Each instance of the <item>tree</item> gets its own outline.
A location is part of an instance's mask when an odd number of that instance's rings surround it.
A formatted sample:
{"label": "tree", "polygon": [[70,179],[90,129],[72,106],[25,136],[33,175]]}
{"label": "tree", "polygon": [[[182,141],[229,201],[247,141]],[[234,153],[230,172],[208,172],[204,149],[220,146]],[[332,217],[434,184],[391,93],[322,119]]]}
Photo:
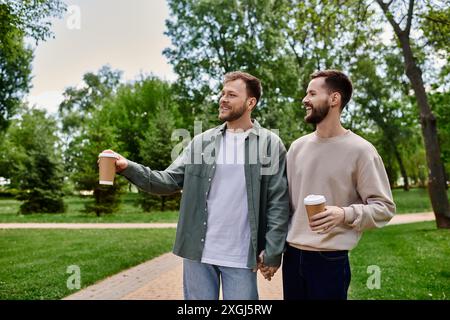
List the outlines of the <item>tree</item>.
{"label": "tree", "polygon": [[113,186],[105,186],[99,184],[98,166],[97,163],[99,153],[103,150],[107,149],[120,150],[120,144],[114,132],[114,128],[110,126],[110,122],[109,115],[107,110],[97,110],[92,113],[92,117],[86,124],[85,130],[81,135],[77,137],[72,151],[73,157],[71,165],[73,169],[72,179],[75,181],[75,185],[78,190],[93,190],[94,198],[94,202],[90,202],[86,204],[86,212],[93,212],[98,216],[104,214],[112,213],[118,210],[120,203],[120,199],[121,191],[126,183],[118,175]]}
{"label": "tree", "polygon": [[8,7],[4,4],[0,4],[0,30],[5,31],[0,33],[0,71],[1,75],[0,80],[0,132],[6,130],[10,119],[15,113],[20,104],[21,99],[25,93],[29,91],[31,79],[31,62],[33,57],[31,49],[25,47],[23,40],[23,36],[20,30],[14,29],[7,30],[6,25],[11,24],[11,14],[7,11]]}
{"label": "tree", "polygon": [[441,6],[443,7],[436,6],[436,3],[432,2],[427,2],[427,11],[421,15],[421,20],[422,18],[421,28],[430,45],[439,52],[436,52],[444,57],[447,56],[449,59],[450,45],[448,40],[448,36],[450,33],[450,6]]}
{"label": "tree", "polygon": [[[139,140],[139,152],[143,163],[144,163],[154,170],[164,170],[172,163],[171,154],[172,150],[176,143],[170,139],[175,129],[175,121],[171,111],[161,106],[156,109],[155,114],[148,120],[148,126],[143,138]],[[166,210],[166,204],[167,196],[157,196],[141,193],[139,200],[141,206],[145,211],[149,211],[155,207],[155,198],[159,200],[161,204],[159,208],[162,211]],[[179,196],[175,198],[179,199]],[[171,209],[176,209],[172,207]]]}
{"label": "tree", "polygon": [[80,88],[74,87],[70,87],[66,88],[63,94],[64,100],[60,103],[58,115],[62,126],[61,130],[64,146],[64,158],[66,165],[65,171],[71,176],[73,167],[72,165],[74,158],[78,156],[72,152],[78,149],[77,143],[83,141],[79,137],[86,134],[89,122],[92,118],[94,113],[102,108],[103,104],[109,99],[113,97],[119,87],[121,82],[122,72],[118,70],[113,70],[110,66],[106,65],[100,68],[96,73],[89,72],[83,75],[83,84]]}
{"label": "tree", "polygon": [[438,126],[438,135],[441,148],[442,161],[444,165],[447,179],[448,182],[450,179],[449,175],[450,171],[450,92],[436,92],[429,95],[430,103],[433,111],[436,115]]}
{"label": "tree", "polygon": [[404,82],[402,75],[403,70],[398,70],[398,57],[392,49],[381,47],[374,56],[366,53],[360,55],[351,70],[353,83],[356,89],[353,96],[359,114],[356,118],[362,115],[373,123],[366,123],[366,128],[362,128],[362,131],[373,130],[374,125],[380,129],[381,136],[375,138],[378,149],[385,151],[385,160],[394,159],[397,163],[394,167],[390,160],[387,166],[391,183],[396,182],[394,168],[398,168],[403,178],[403,187],[405,191],[409,191],[409,180],[407,170],[407,160],[420,144],[420,140],[414,140],[415,133],[418,128],[415,112],[408,96],[409,84]]}
{"label": "tree", "polygon": [[[292,96],[297,88],[296,74],[291,71],[295,66],[291,58],[285,59],[283,35],[272,27],[273,19],[269,17],[276,11],[271,0],[255,1],[201,1],[186,0],[182,1],[169,1],[173,19],[166,21],[168,30],[166,34],[172,39],[173,47],[164,51],[179,77],[175,87],[180,105],[180,111],[186,119],[203,121],[206,128],[218,123],[217,112],[217,98],[224,73],[236,70],[242,70],[253,74],[262,80],[264,88],[264,95],[254,115],[267,127],[278,128],[276,120],[284,117],[284,112],[278,112],[279,117],[270,117],[271,108],[280,109],[279,104],[289,100],[284,92],[289,92],[288,97]],[[271,100],[276,95],[277,104]],[[292,81],[285,81],[286,77]],[[277,70],[276,77],[273,71]]]}
{"label": "tree", "polygon": [[[395,19],[396,14],[401,11],[401,3],[396,3],[392,0],[386,3],[381,0],[376,0],[389,23],[392,27],[402,50],[404,60],[405,72],[413,88],[420,112],[420,122],[425,145],[427,160],[429,171],[429,181],[428,186],[431,203],[436,217],[436,223],[438,228],[450,228],[450,207],[446,191],[446,182],[443,163],[442,164],[436,124],[436,118],[432,112],[429,103],[422,75],[422,71],[418,61],[417,54],[411,35],[411,30],[414,20],[414,12],[415,0],[408,0],[407,13],[402,16],[399,21]],[[403,28],[402,21],[406,18]]]}
{"label": "tree", "polygon": [[[365,135],[371,134],[389,155],[391,182],[400,173],[404,179],[406,189],[412,173],[415,180],[423,179],[423,168],[412,167],[422,162],[422,141],[416,134],[418,122],[411,117],[420,114],[411,107],[421,104],[416,100],[411,101],[410,88],[416,89],[403,70],[399,70],[396,54],[404,52],[404,48],[383,47],[383,18],[372,4],[354,0],[340,1],[295,0],[261,1],[212,1],[174,0],[169,2],[172,17],[167,22],[167,35],[172,39],[172,47],[164,51],[180,78],[176,84],[183,113],[190,114],[197,119],[201,117],[211,120],[214,111],[212,95],[218,91],[220,79],[225,72],[237,69],[247,71],[262,79],[264,92],[259,109],[255,114],[265,127],[281,129],[282,138],[288,146],[292,139],[312,130],[301,121],[294,121],[304,117],[304,109],[298,106],[309,81],[309,74],[317,69],[334,68],[343,70],[359,81],[357,91],[362,95],[343,114],[344,124],[352,128],[360,120],[370,126],[366,129],[362,128]],[[422,32],[429,37],[429,43],[412,42],[410,48],[415,54],[417,67],[426,62],[428,54],[441,56],[448,60],[448,45],[444,31],[435,36],[433,32],[442,21],[447,22],[447,8],[433,5],[420,11]],[[368,76],[360,72],[356,66],[369,63],[370,59],[378,62]],[[435,196],[436,174],[430,176],[430,194]],[[436,78],[437,68],[427,66],[427,77]],[[428,159],[430,146],[427,136],[423,135]],[[211,117],[199,116],[208,111]],[[396,17],[401,10],[395,10]],[[438,50],[429,50],[430,46]],[[365,104],[371,107],[365,110]]]}
{"label": "tree", "polygon": [[217,1],[171,0],[169,4],[172,18],[167,21],[167,35],[171,38],[173,46],[164,51],[179,77],[176,84],[182,112],[209,125],[217,122],[215,97],[219,90],[220,82],[224,73],[236,70],[248,71],[262,80],[264,92],[260,103],[254,114],[264,127],[280,129],[281,136],[288,146],[294,138],[312,130],[302,121],[294,121],[304,117],[304,111],[299,104],[309,81],[309,76],[315,69],[328,68],[348,68],[356,50],[362,51],[370,47],[371,41],[379,29],[366,27],[362,21],[371,20],[372,12],[358,1],[324,1],[270,0]]}
{"label": "tree", "polygon": [[54,17],[61,17],[61,15],[66,9],[66,5],[60,0],[24,0],[20,1],[12,0],[3,0],[0,5],[4,8],[7,16],[1,16],[3,17],[0,30],[2,35],[13,29],[17,29],[21,31],[24,36],[32,37],[36,42],[45,40],[53,34],[50,30],[51,24],[51,19]]}
{"label": "tree", "polygon": [[[172,96],[173,92],[170,84],[150,75],[149,77],[121,86],[114,97],[105,102],[103,108],[109,112],[110,126],[114,127],[118,138],[122,144],[121,152],[126,152],[131,159],[140,163],[143,160],[140,152],[140,143],[148,129],[149,124],[161,110],[165,110],[173,117],[174,125],[183,126],[183,121],[178,112],[178,107]],[[166,141],[170,142],[170,134]]]}
{"label": "tree", "polygon": [[[121,83],[121,72],[112,70],[106,66],[100,69],[96,74],[88,73],[83,76],[85,85],[81,88],[68,88],[65,92],[65,99],[60,105],[59,112],[62,122],[65,135],[67,172],[69,172],[78,190],[93,190],[95,201],[87,206],[87,211],[94,211],[97,215],[114,212],[119,206],[122,187],[127,183],[120,177],[112,188],[98,185],[98,170],[96,162],[99,151],[106,149],[112,149],[137,162],[143,162],[140,150],[140,140],[144,139],[149,127],[162,110],[167,119],[156,118],[158,122],[168,124],[167,120],[173,121],[174,125],[182,125],[183,121],[177,111],[177,106],[172,97],[172,89],[170,84],[152,76],[127,84]],[[163,139],[166,146],[171,144],[170,134],[158,138]],[[152,134],[161,135],[157,126]],[[171,124],[164,130],[172,130]],[[166,161],[167,167],[171,162]],[[170,157],[170,150],[166,156]],[[165,160],[165,156],[158,155]]]}
{"label": "tree", "polygon": [[20,119],[14,121],[5,135],[4,152],[0,159],[0,165],[9,168],[6,176],[12,180],[12,184],[18,187],[20,191],[18,199],[24,201],[20,208],[21,213],[45,212],[52,213],[65,211],[63,200],[63,178],[59,139],[56,135],[57,127],[55,119],[47,115],[45,111],[34,109],[23,108]]}
{"label": "tree", "polygon": [[73,87],[66,88],[63,94],[64,100],[60,103],[59,110],[60,115],[63,121],[63,132],[77,131],[83,124],[87,120],[91,117],[91,113],[100,108],[104,100],[113,96],[121,83],[122,71],[112,69],[108,64],[100,68],[97,73],[89,72],[83,75],[83,85],[81,88]]}
{"label": "tree", "polygon": [[100,68],[97,73],[89,72],[83,75],[83,84],[80,88],[70,87],[64,91],[64,98],[59,107],[59,117],[61,121],[64,145],[65,170],[74,183],[77,190],[93,190],[94,201],[86,204],[86,212],[94,212],[98,216],[105,213],[112,213],[119,209],[121,190],[125,184],[122,179],[118,178],[113,186],[98,185],[98,172],[97,159],[100,152],[105,149],[118,149],[118,142],[110,120],[110,116],[104,106],[108,100],[113,98],[121,83],[122,71],[114,70],[107,65]]}
{"label": "tree", "polygon": [[23,39],[27,36],[34,38],[37,42],[46,38],[51,35],[49,18],[60,15],[65,10],[65,6],[60,0],[19,1],[8,0],[0,2],[0,116],[0,132],[5,131],[11,118],[16,112],[20,104],[22,97],[30,90],[31,74],[31,63],[33,56],[32,49],[25,46]]}
{"label": "tree", "polygon": [[[121,144],[120,152],[127,154],[131,160],[147,165],[156,170],[163,170],[171,164],[171,152],[173,143],[171,137],[173,130],[178,127],[184,127],[184,121],[178,110],[178,104],[174,101],[172,88],[170,84],[155,77],[149,76],[133,83],[121,86],[115,97],[107,102],[104,107],[110,115],[110,126],[114,127],[117,138]],[[138,202],[146,212],[157,207],[159,201],[161,210],[165,209],[167,196],[160,197],[141,192]],[[177,204],[169,203],[172,208]]]}
{"label": "tree", "polygon": [[23,164],[24,171],[20,171],[19,180],[20,178],[20,192],[17,199],[24,201],[20,207],[20,213],[25,214],[42,212],[47,213],[58,213],[65,212],[66,208],[63,201],[63,181],[62,166],[59,161],[51,157],[44,150],[28,150],[27,157]]}

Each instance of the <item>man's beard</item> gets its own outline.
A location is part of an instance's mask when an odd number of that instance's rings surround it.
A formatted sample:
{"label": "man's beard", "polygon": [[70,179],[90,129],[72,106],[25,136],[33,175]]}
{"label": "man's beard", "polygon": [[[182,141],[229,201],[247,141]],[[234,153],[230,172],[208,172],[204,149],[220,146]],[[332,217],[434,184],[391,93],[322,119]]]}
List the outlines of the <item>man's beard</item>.
{"label": "man's beard", "polygon": [[221,116],[220,113],[220,107],[219,110],[219,119],[223,121],[234,121],[238,119],[245,113],[246,109],[245,107],[246,103],[245,101],[244,104],[239,109],[235,110],[231,110],[228,115],[224,116]]}
{"label": "man's beard", "polygon": [[307,106],[311,107],[311,113],[304,118],[305,122],[313,124],[317,124],[321,122],[327,115],[328,114],[330,109],[330,105],[329,104],[325,102],[324,104],[314,107],[310,104],[307,104]]}

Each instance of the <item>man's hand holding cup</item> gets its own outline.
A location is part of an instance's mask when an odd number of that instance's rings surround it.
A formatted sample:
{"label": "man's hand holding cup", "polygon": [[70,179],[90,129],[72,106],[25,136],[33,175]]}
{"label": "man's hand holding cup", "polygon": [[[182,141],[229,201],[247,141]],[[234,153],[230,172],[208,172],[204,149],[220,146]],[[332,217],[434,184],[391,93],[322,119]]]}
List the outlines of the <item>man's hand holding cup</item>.
{"label": "man's hand holding cup", "polygon": [[316,231],[320,234],[328,233],[335,227],[339,225],[344,223],[345,217],[344,211],[341,207],[333,206],[325,206],[326,200],[324,196],[320,195],[308,195],[304,200],[305,207],[308,215],[310,227],[312,231]]}
{"label": "man's hand holding cup", "polygon": [[100,153],[97,161],[99,168],[99,184],[113,185],[115,173],[118,173],[126,169],[128,165],[128,161],[124,157],[117,153],[111,150],[105,150]]}

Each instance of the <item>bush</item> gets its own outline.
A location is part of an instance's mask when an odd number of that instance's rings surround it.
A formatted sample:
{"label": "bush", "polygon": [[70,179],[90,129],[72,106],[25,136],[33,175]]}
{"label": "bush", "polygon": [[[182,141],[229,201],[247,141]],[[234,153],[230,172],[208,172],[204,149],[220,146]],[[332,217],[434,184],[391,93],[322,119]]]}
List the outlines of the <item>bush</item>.
{"label": "bush", "polygon": [[14,198],[18,195],[19,191],[17,189],[13,188],[0,188],[0,198]]}
{"label": "bush", "polygon": [[181,197],[181,193],[177,193],[172,195],[162,196],[149,194],[141,191],[139,191],[139,196],[137,200],[137,204],[146,212],[155,211],[164,211],[169,210],[174,211],[179,210],[179,206]]}
{"label": "bush", "polygon": [[18,200],[24,201],[20,208],[20,213],[24,214],[37,213],[60,213],[65,212],[66,208],[64,205],[62,188],[63,184],[61,165],[42,150],[33,150],[28,152],[27,160],[23,162],[25,170],[21,171],[20,182],[20,191],[17,197]]}
{"label": "bush", "polygon": [[64,203],[62,197],[50,191],[39,189],[35,189],[28,192],[24,192],[16,198],[20,200],[26,200],[20,207],[20,214],[43,213],[61,213],[65,212],[67,207]]}
{"label": "bush", "polygon": [[6,175],[11,181],[11,186],[17,187],[20,191],[9,193],[15,195],[18,200],[24,201],[20,209],[20,213],[59,213],[65,211],[62,188],[64,177],[61,158],[59,151],[59,139],[56,133],[58,129],[55,118],[47,115],[45,111],[24,107],[21,111],[20,117],[12,122],[5,135],[2,148],[0,168],[7,171]]}
{"label": "bush", "polygon": [[122,188],[123,184],[119,183],[117,180],[113,186],[102,185],[98,185],[94,190],[94,202],[90,202],[85,205],[85,211],[89,213],[90,212],[94,212],[98,216],[105,214],[110,214],[118,210],[121,202],[120,197],[123,193]]}
{"label": "bush", "polygon": [[62,190],[64,196],[71,196],[77,194],[76,190],[75,192],[75,187],[72,181],[68,180],[66,180],[63,185]]}

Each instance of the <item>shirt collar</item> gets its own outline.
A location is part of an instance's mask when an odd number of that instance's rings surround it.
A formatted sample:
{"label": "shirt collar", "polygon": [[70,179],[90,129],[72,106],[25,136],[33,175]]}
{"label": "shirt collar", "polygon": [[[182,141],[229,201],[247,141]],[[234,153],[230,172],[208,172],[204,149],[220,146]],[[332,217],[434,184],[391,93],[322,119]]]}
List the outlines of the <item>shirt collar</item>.
{"label": "shirt collar", "polygon": [[[249,134],[253,134],[257,136],[261,135],[260,134],[260,129],[262,128],[258,121],[254,119],[252,119],[253,127],[250,129]],[[225,122],[219,126],[216,131],[215,136],[219,136],[217,135],[222,134],[225,132],[227,125],[226,127],[226,122]]]}

